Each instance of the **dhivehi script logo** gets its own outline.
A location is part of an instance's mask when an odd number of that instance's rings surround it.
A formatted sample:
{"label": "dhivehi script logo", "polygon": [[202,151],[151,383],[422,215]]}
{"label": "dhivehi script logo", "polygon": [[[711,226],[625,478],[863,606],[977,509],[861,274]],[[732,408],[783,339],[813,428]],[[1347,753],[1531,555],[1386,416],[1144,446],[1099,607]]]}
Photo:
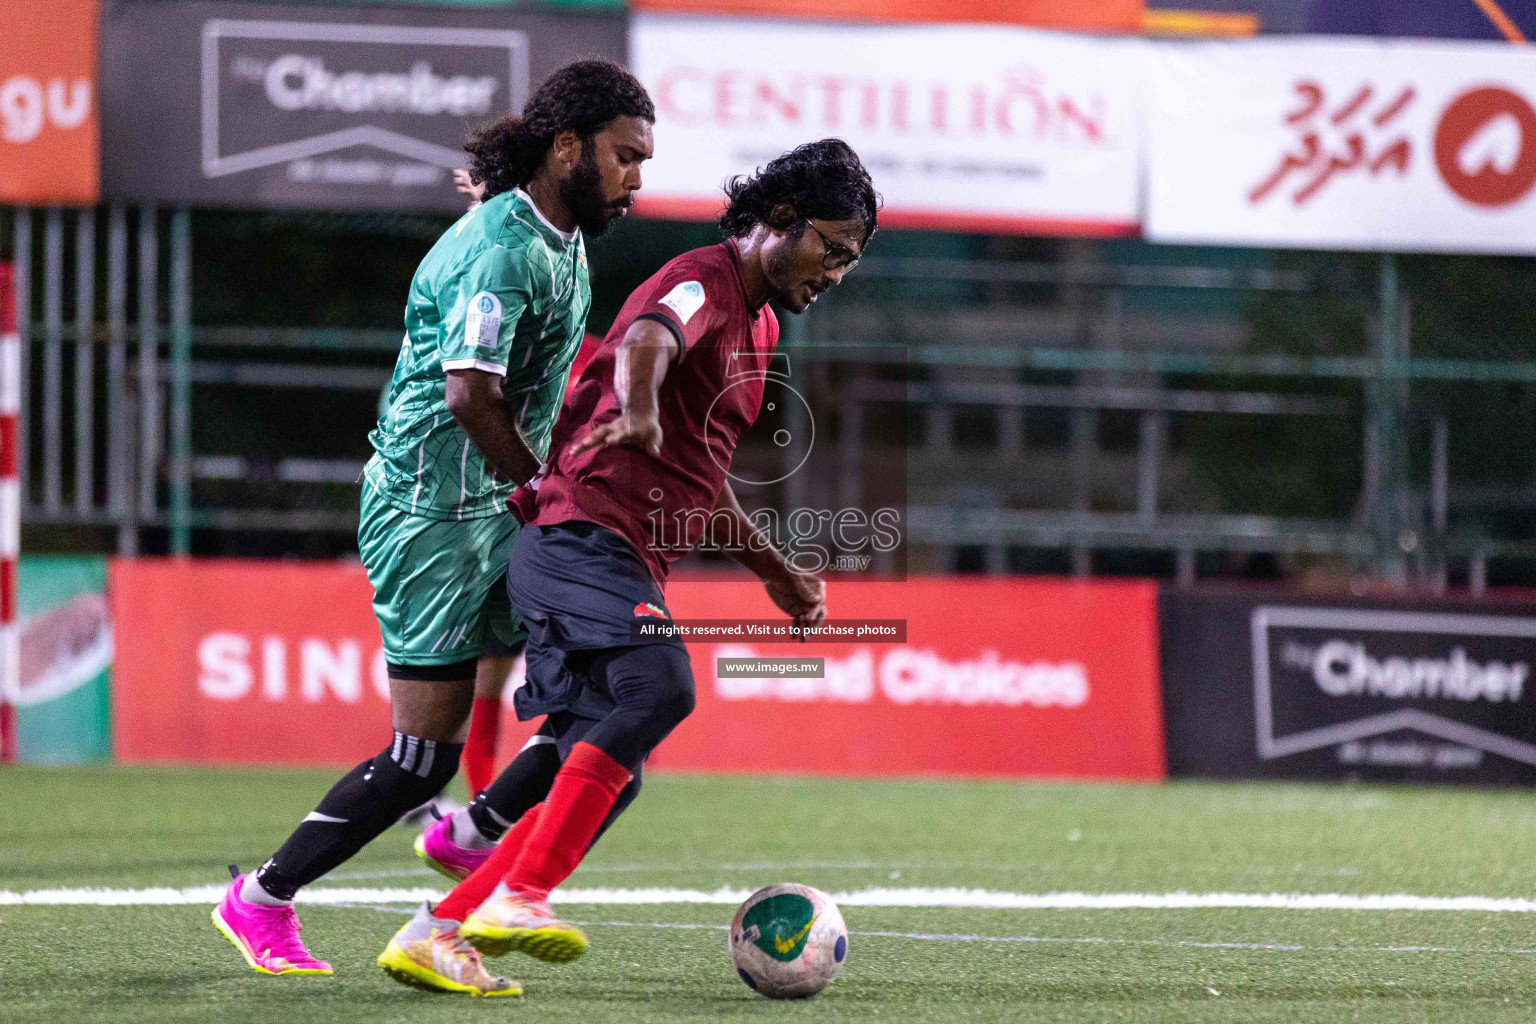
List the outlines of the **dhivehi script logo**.
{"label": "dhivehi script logo", "polygon": [[1260,606],[1251,615],[1258,757],[1267,760],[1408,730],[1536,766],[1536,693],[1531,692],[1532,665],[1536,663],[1536,618],[1407,611]]}
{"label": "dhivehi script logo", "polygon": [[[202,33],[202,164],[205,177],[216,178],[277,164],[288,164],[293,180],[334,184],[433,185],[464,158],[460,146],[466,121],[481,121],[522,108],[528,88],[528,40],[523,32],[488,29],[218,19],[204,23]],[[403,164],[364,160],[316,162],[317,157],[360,146],[406,159]]]}

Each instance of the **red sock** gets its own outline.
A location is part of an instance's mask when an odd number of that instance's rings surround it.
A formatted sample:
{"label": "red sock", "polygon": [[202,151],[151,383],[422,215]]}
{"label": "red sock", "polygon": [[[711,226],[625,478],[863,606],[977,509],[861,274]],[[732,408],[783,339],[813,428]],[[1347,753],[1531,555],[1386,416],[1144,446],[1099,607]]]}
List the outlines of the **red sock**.
{"label": "red sock", "polygon": [[486,899],[516,862],[540,815],[542,803],[527,810],[505,834],[493,851],[491,857],[467,878],[458,884],[432,912],[435,917],[462,921]]}
{"label": "red sock", "polygon": [[584,742],[578,742],[559,770],[536,825],[506,879],[508,888],[533,900],[547,899],[548,892],[566,879],[582,859],[623,788],[632,778],[631,773],[599,748]]}
{"label": "red sock", "polygon": [[474,797],[491,783],[495,776],[495,760],[501,716],[501,698],[497,697],[478,697],[474,698],[469,736],[461,758],[470,795]]}

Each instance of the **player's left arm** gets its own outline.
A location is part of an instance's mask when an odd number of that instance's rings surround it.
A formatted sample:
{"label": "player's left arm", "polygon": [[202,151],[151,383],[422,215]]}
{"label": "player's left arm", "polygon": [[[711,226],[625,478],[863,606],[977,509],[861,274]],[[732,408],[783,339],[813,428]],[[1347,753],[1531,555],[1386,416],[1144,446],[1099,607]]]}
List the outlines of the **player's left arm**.
{"label": "player's left arm", "polygon": [[815,627],[826,619],[825,583],[819,576],[798,572],[786,556],[774,545],[770,537],[749,519],[727,481],[717,497],[711,522],[722,513],[728,518],[729,540],[725,547],[726,553],[760,578],[777,606],[794,620],[795,624],[803,629]]}

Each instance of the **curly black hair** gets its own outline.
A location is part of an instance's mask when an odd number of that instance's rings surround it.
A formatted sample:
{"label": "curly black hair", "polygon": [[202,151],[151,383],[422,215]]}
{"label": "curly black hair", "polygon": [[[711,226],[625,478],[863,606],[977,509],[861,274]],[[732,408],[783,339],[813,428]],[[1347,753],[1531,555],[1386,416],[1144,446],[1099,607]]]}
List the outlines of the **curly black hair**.
{"label": "curly black hair", "polygon": [[862,219],[865,243],[874,232],[882,199],[874,188],[870,175],[851,146],[837,137],[801,145],[771,161],[752,176],[735,176],[723,185],[728,202],[717,223],[726,237],[740,236],[759,223],[767,223],[775,206],[788,203],[798,217],[832,220]]}
{"label": "curly black hair", "polygon": [[655,123],[655,111],[651,98],[636,77],[619,65],[600,58],[570,63],[556,71],[532,94],[521,115],[509,115],[471,132],[464,147],[471,157],[469,169],[473,181],[486,184],[485,198],[525,185],[535,174],[557,135],[571,128],[586,142],[616,117],[631,116]]}

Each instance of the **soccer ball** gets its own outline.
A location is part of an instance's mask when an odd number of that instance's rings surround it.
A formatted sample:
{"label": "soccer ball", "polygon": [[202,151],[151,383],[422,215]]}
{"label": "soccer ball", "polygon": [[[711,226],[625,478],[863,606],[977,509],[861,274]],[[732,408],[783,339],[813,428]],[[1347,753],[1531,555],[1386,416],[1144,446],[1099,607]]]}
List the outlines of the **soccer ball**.
{"label": "soccer ball", "polygon": [[776,999],[805,998],[817,994],[834,980],[846,959],[848,944],[847,930],[838,907],[822,892],[812,887],[785,882],[758,890],[740,906],[729,929],[729,948],[739,976],[751,989],[766,997]]}

